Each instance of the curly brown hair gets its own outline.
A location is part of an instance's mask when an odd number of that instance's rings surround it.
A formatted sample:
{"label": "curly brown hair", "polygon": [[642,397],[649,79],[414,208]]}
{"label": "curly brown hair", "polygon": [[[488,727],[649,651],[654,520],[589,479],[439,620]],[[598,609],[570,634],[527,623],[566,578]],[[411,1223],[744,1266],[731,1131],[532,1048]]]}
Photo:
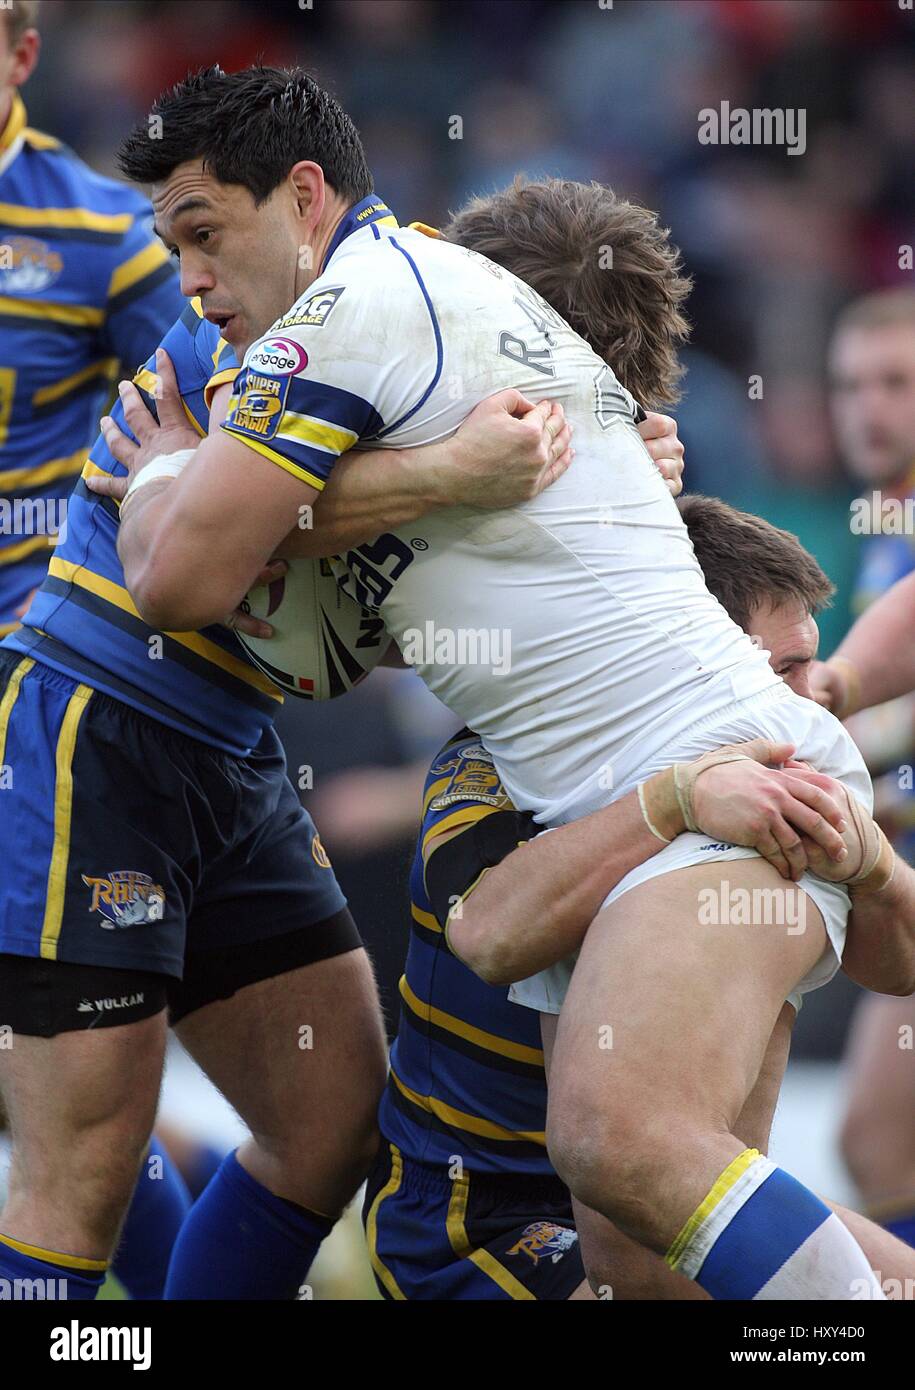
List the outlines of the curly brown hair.
{"label": "curly brown hair", "polygon": [[653,409],[679,400],[678,383],[684,371],[677,358],[678,347],[687,339],[690,325],[680,309],[693,283],[683,272],[679,250],[669,242],[669,230],[659,225],[658,214],[618,196],[606,185],[551,178],[531,182],[518,175],[510,187],[491,195],[475,197],[453,215],[441,234],[447,239],[482,254],[518,276],[538,292],[613,369],[620,381],[643,406]]}

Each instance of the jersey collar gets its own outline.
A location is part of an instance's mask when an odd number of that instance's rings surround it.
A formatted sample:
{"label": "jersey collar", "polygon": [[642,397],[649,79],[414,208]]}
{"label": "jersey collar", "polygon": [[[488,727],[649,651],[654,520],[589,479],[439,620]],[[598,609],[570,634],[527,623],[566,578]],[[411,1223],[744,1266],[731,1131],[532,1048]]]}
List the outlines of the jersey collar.
{"label": "jersey collar", "polygon": [[18,152],[22,143],[21,136],[27,124],[26,108],[18,92],[14,92],[9,116],[7,122],[0,135],[0,171],[6,168]]}
{"label": "jersey collar", "polygon": [[344,240],[354,232],[375,223],[386,226],[397,228],[399,224],[387,206],[373,194],[349,208],[339,224],[330,243],[320,273],[324,273],[331,259]]}

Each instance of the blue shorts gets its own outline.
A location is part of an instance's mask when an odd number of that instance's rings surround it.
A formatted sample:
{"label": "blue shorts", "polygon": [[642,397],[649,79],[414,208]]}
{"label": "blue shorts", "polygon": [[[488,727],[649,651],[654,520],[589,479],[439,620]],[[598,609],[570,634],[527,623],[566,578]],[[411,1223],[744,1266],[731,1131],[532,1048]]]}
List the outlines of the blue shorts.
{"label": "blue shorts", "polygon": [[5,860],[0,880],[0,953],[57,961],[183,976],[186,958],[222,953],[324,923],[345,908],[345,900],[311,820],[286,777],[284,752],[272,728],[248,757],[240,760],[170,729],[126,705],[16,652],[0,650],[0,836]]}
{"label": "blue shorts", "polygon": [[371,1262],[381,1294],[390,1300],[566,1300],[584,1282],[585,1274],[568,1190],[557,1176],[462,1174],[452,1178],[446,1168],[405,1159],[396,1146],[383,1140],[368,1180],[363,1213]]}

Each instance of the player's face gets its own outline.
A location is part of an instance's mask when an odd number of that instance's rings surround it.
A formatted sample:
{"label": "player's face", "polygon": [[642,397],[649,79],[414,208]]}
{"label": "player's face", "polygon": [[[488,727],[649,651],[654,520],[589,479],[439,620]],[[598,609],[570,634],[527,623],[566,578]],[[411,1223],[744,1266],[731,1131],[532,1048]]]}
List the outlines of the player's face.
{"label": "player's face", "polygon": [[781,676],[795,693],[805,698],[812,698],[810,683],[810,669],[818,651],[819,635],[816,621],[801,602],[791,602],[775,606],[769,601],[758,606],[751,615],[748,631],[757,645],[769,652],[771,669]]}
{"label": "player's face", "polygon": [[241,185],[223,183],[204,171],[200,159],[177,166],[168,179],[152,188],[156,230],[168,248],[180,256],[181,290],[188,297],[200,296],[205,317],[218,325],[222,336],[241,354],[295,301],[299,246],[298,228],[289,214],[288,191],[283,184],[258,208],[250,191]]}
{"label": "player's face", "polygon": [[837,440],[846,464],[858,479],[876,487],[903,480],[915,460],[915,325],[895,324],[872,328],[854,327],[839,332],[832,345],[830,356],[831,409]]}

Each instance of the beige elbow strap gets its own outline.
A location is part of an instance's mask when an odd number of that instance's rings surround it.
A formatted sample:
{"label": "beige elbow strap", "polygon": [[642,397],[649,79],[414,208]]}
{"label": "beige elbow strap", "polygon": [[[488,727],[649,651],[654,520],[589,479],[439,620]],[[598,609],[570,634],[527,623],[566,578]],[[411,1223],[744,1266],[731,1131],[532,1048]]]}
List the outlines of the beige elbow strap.
{"label": "beige elbow strap", "polygon": [[642,815],[651,833],[666,843],[670,843],[676,836],[685,831],[699,832],[701,828],[696,821],[694,810],[694,794],[696,781],[701,774],[719,763],[747,760],[746,755],[732,751],[717,750],[688,763],[678,763],[654,775],[638,786],[638,796]]}

